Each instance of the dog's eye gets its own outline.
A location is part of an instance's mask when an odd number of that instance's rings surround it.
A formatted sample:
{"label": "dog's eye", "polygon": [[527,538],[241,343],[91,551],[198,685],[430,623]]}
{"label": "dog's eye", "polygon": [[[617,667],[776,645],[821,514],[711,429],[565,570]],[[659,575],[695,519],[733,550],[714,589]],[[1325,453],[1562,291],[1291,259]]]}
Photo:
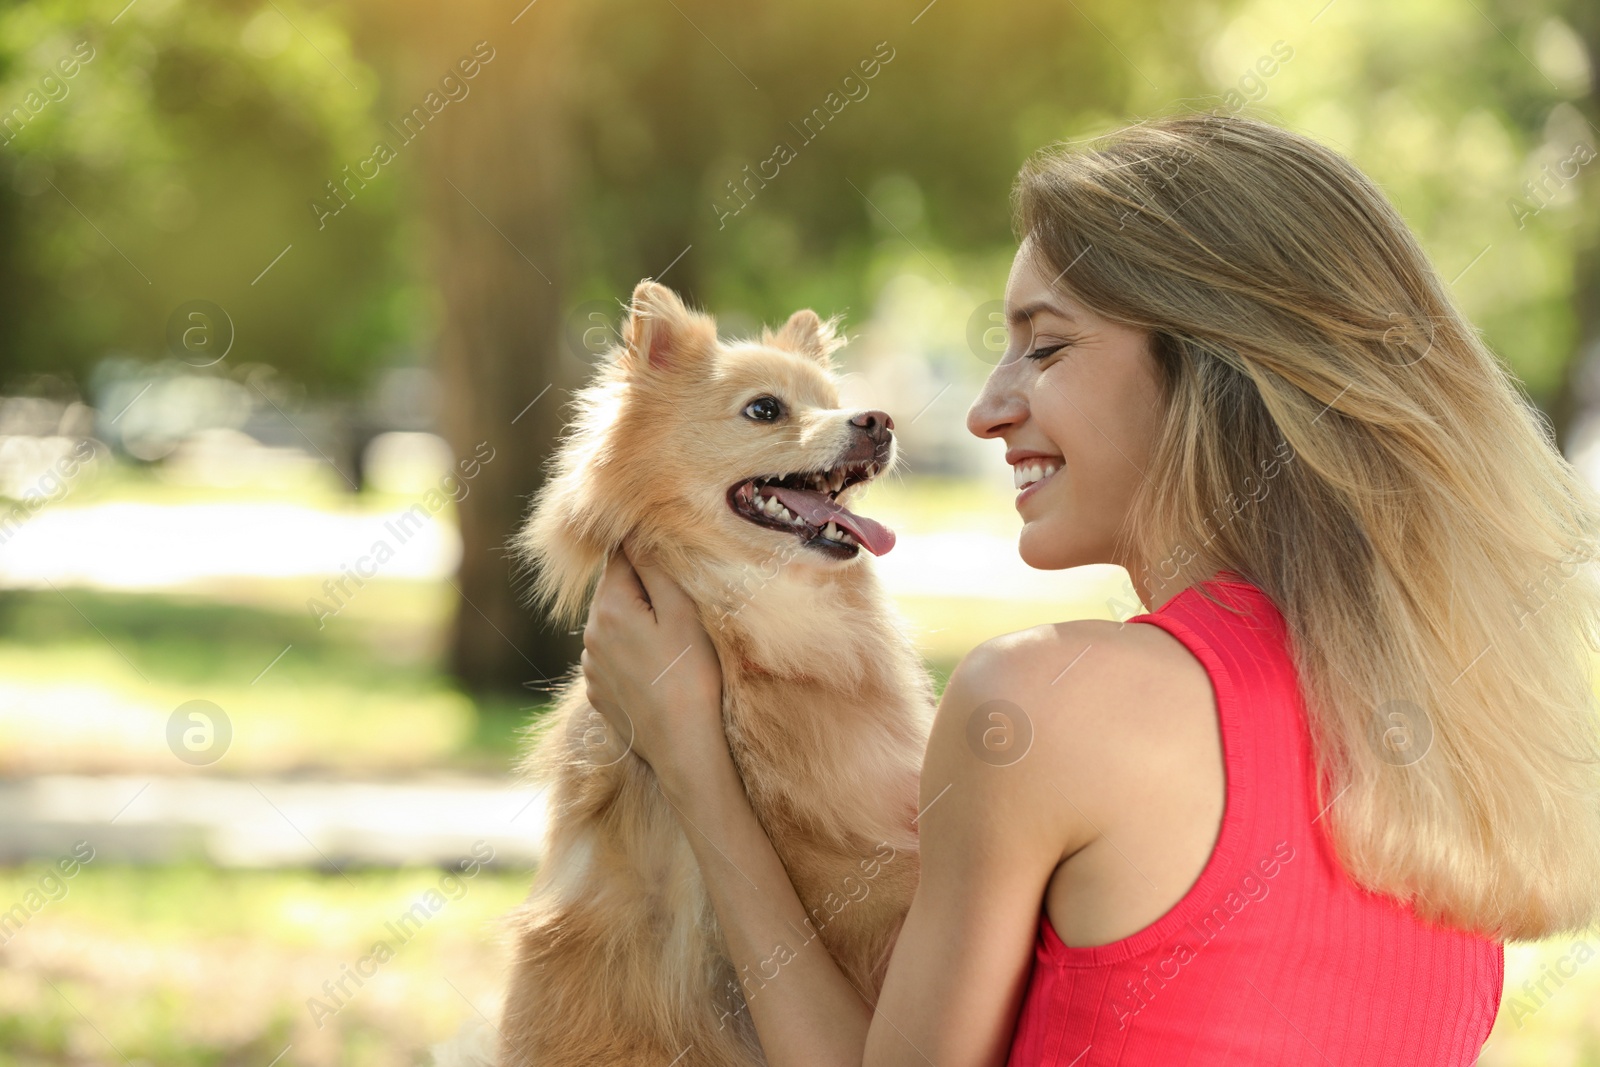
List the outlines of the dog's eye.
{"label": "dog's eye", "polygon": [[776,398],[771,396],[762,396],[753,400],[744,408],[743,413],[747,418],[757,421],[774,421],[783,413],[782,403]]}

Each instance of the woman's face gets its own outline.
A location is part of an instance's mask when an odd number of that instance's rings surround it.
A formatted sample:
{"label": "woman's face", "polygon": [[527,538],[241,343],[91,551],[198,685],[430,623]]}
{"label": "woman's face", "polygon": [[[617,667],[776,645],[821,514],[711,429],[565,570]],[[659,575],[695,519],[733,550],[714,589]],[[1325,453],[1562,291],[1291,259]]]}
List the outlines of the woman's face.
{"label": "woman's face", "polygon": [[1114,539],[1146,470],[1161,416],[1159,371],[1149,348],[1148,331],[1111,322],[1094,314],[1068,295],[1024,240],[1013,262],[1004,299],[1008,345],[967,415],[968,429],[979,437],[1004,439],[1007,461],[1016,473],[1016,506],[1024,522],[1018,546],[1024,562],[1038,569],[1059,569],[1095,563],[1119,564],[1138,574],[1132,561],[1113,557]]}

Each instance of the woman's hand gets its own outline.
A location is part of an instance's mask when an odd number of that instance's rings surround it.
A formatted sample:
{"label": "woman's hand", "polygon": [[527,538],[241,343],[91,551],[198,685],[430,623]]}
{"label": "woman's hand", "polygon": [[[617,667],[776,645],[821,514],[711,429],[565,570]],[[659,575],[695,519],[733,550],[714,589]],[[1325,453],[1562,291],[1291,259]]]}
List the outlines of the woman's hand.
{"label": "woman's hand", "polygon": [[652,566],[635,566],[626,554],[626,545],[611,556],[597,587],[586,624],[581,662],[590,705],[602,714],[619,737],[631,739],[631,749],[652,766],[669,796],[686,791],[714,760],[730,759],[721,717],[721,669],[715,648],[701,625],[693,604],[667,575]]}

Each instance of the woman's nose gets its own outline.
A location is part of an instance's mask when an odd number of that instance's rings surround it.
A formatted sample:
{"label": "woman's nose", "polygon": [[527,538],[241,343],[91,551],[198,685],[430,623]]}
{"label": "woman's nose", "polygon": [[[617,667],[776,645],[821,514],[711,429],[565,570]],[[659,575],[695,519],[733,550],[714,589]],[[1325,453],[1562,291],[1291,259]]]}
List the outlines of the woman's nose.
{"label": "woman's nose", "polygon": [[967,428],[975,436],[986,439],[1000,436],[1009,428],[1023,421],[1027,414],[1026,399],[1008,382],[1007,367],[1003,362],[992,371],[979,394],[970,407],[966,419]]}

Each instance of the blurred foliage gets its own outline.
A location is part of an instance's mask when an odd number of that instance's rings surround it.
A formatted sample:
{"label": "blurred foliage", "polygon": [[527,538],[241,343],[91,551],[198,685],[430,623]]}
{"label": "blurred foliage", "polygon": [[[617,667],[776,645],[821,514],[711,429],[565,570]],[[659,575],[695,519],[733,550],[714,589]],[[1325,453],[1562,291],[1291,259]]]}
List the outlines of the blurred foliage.
{"label": "blurred foliage", "polygon": [[[649,7],[595,3],[580,31],[581,76],[571,88],[575,189],[583,191],[570,259],[575,299],[624,297],[638,277],[659,275],[686,249],[664,280],[723,315],[731,333],[760,321],[780,321],[798,306],[849,311],[853,325],[865,319],[878,290],[903,263],[950,286],[977,269],[983,288],[999,288],[1010,238],[1008,189],[1021,159],[1051,138],[1105,124],[1155,96],[1142,71],[1158,71],[1169,92],[1192,92],[1199,68],[1188,43],[1210,16],[1205,6],[1025,1],[998,10],[956,4],[894,5],[831,1],[737,17],[724,2]],[[975,303],[959,289],[952,294],[965,317]]]}
{"label": "blurred foliage", "polygon": [[[359,382],[380,352],[416,331],[401,297],[404,263],[395,185],[376,183],[333,225],[317,233],[305,204],[347,163],[370,151],[376,86],[369,69],[350,53],[348,36],[331,13],[289,0],[269,3],[141,1],[118,14],[116,6],[82,0],[45,0],[0,8],[0,112],[6,143],[0,150],[0,381],[45,372],[83,384],[87,370],[108,352],[127,351],[147,360],[168,354],[168,316],[188,300],[209,299],[226,310],[238,338],[231,361],[268,363],[313,386],[341,392]],[[58,63],[84,56],[72,76]],[[283,263],[261,274],[292,243]]]}

